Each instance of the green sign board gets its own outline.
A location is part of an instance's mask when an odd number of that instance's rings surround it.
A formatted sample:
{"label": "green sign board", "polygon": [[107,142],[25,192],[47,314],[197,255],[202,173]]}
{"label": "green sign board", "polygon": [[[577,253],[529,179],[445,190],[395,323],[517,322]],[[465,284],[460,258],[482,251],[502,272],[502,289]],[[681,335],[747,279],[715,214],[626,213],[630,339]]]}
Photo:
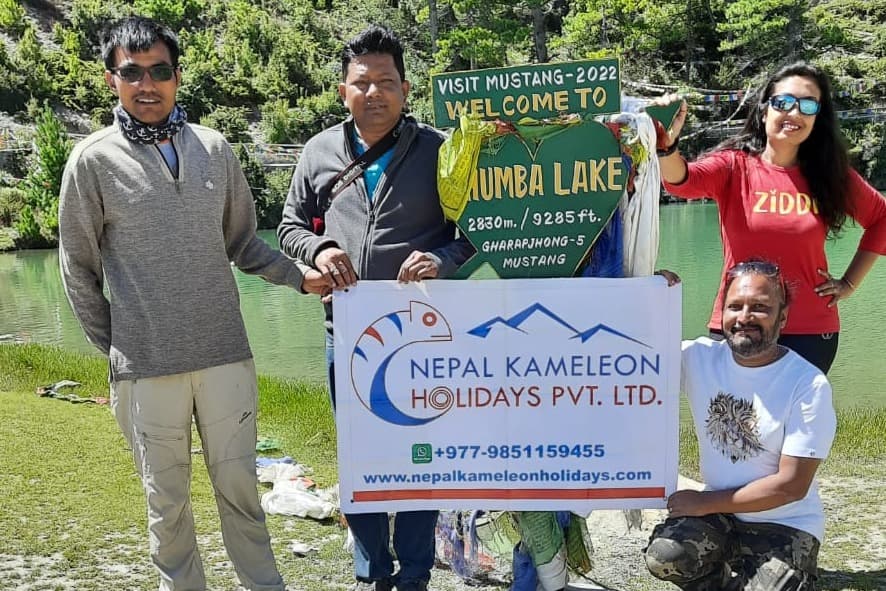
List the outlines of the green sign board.
{"label": "green sign board", "polygon": [[587,256],[597,236],[613,214],[627,182],[628,171],[623,162],[618,141],[607,127],[594,121],[582,121],[577,124],[559,127],[549,126],[545,137],[528,140],[514,133],[487,140],[481,149],[476,172],[470,187],[467,204],[457,222],[461,230],[477,249],[477,253],[459,270],[458,276],[467,277],[483,263],[488,263],[501,278],[554,277],[573,276]]}
{"label": "green sign board", "polygon": [[658,106],[654,105],[646,107],[645,111],[652,119],[660,121],[667,130],[670,127],[680,108],[680,102],[678,101],[666,106]]}
{"label": "green sign board", "polygon": [[585,116],[618,112],[620,108],[619,63],[617,59],[602,59],[447,73],[431,76],[435,127],[455,127],[460,116],[469,113],[488,119],[517,120],[527,117],[536,119],[552,117],[567,113]]}

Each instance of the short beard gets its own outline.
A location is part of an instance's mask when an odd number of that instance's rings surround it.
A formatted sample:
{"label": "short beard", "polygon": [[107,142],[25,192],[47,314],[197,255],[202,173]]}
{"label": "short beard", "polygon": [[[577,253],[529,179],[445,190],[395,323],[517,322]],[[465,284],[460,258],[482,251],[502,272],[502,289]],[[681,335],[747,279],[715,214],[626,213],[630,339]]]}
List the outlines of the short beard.
{"label": "short beard", "polygon": [[736,356],[745,359],[756,357],[777,346],[778,332],[775,327],[768,332],[759,326],[753,326],[759,331],[760,337],[757,341],[749,336],[743,337],[736,337],[731,331],[726,333],[725,337],[730,348]]}

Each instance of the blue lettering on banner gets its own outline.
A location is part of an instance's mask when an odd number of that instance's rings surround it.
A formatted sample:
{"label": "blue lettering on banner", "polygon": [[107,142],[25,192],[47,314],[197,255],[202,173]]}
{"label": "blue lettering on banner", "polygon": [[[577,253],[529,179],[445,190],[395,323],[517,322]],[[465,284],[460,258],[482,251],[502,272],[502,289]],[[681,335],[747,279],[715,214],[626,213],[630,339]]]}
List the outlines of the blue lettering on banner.
{"label": "blue lettering on banner", "polygon": [[[507,356],[504,361],[504,377],[570,377],[643,376],[660,374],[660,355],[636,355],[624,353],[615,355],[607,354],[597,356],[579,355],[540,358],[533,356]],[[439,380],[475,378],[492,378],[497,377],[488,358],[431,357],[410,360],[410,376],[413,380],[419,378]]]}

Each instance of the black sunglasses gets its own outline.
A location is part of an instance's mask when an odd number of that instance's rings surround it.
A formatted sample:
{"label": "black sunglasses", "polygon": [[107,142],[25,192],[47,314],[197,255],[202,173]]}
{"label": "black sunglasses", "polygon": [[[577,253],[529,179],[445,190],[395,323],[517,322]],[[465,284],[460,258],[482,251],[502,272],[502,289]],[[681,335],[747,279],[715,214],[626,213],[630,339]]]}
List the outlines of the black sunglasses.
{"label": "black sunglasses", "polygon": [[800,113],[804,115],[816,115],[820,110],[820,101],[810,97],[799,98],[790,94],[779,94],[771,96],[768,100],[769,105],[776,110],[783,112],[790,112],[793,108],[798,104]]}
{"label": "black sunglasses", "polygon": [[768,261],[750,260],[752,261],[744,261],[737,264],[730,268],[727,272],[727,276],[733,278],[746,273],[758,274],[768,277],[780,277],[780,268],[775,264]]}
{"label": "black sunglasses", "polygon": [[781,290],[783,295],[783,301],[786,305],[789,301],[788,287],[781,273],[779,266],[768,261],[762,260],[750,260],[738,263],[729,269],[726,273],[726,285],[728,289],[732,282],[740,276],[747,274],[753,274],[763,276],[769,279],[774,279],[776,283]]}
{"label": "black sunglasses", "polygon": [[118,76],[127,83],[136,83],[143,79],[145,72],[149,74],[152,80],[156,82],[162,82],[169,81],[173,77],[176,68],[168,64],[159,64],[148,67],[132,64],[124,66],[110,69],[110,71]]}

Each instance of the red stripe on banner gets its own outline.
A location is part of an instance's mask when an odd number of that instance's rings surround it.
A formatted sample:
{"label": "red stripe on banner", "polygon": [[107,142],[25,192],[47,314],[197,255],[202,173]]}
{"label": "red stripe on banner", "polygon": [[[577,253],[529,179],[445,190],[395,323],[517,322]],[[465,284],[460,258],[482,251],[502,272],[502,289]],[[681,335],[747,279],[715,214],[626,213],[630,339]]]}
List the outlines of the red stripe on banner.
{"label": "red stripe on banner", "polygon": [[363,334],[370,336],[376,339],[383,346],[385,344],[380,334],[370,325],[364,332]]}
{"label": "red stripe on banner", "polygon": [[369,502],[407,500],[458,500],[491,499],[514,500],[577,500],[643,498],[662,498],[666,495],[664,487],[646,487],[642,488],[567,489],[411,489],[372,491],[353,491],[353,500],[359,502]]}

